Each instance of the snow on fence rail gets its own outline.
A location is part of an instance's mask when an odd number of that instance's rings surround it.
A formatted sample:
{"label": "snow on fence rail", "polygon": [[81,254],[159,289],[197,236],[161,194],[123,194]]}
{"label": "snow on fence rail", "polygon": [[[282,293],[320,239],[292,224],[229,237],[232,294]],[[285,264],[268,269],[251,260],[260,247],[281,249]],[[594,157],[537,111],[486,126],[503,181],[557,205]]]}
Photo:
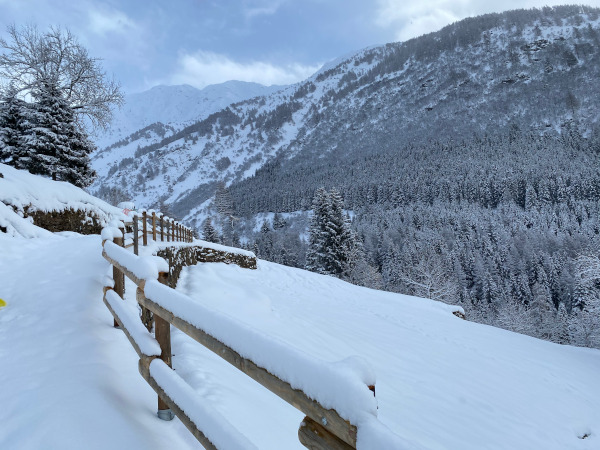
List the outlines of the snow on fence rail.
{"label": "snow on fence rail", "polygon": [[[209,410],[194,396],[190,399],[192,390],[171,368],[170,324],[176,327],[290,404],[306,414],[298,432],[299,440],[305,447],[313,449],[352,449],[357,447],[357,428],[364,425],[366,437],[376,424],[378,430],[385,429],[376,419],[377,409],[373,376],[368,368],[357,358],[333,364],[315,358],[232,318],[207,308],[168,286],[168,263],[154,256],[139,257],[122,247],[122,233],[112,227],[103,230],[103,256],[113,265],[114,286],[105,286],[104,302],[115,318],[115,326],[120,326],[140,356],[139,369],[142,376],[158,394],[158,414],[161,419],[171,419],[174,412],[205,448],[255,448],[214,410]],[[127,276],[137,285],[136,298],[141,307],[153,313],[155,321],[155,338],[140,322],[119,305],[123,295],[122,283],[117,283],[117,277]],[[394,436],[386,437],[386,433],[378,433],[378,439],[388,443],[385,448],[401,448]],[[157,215],[152,214],[154,225]]]}

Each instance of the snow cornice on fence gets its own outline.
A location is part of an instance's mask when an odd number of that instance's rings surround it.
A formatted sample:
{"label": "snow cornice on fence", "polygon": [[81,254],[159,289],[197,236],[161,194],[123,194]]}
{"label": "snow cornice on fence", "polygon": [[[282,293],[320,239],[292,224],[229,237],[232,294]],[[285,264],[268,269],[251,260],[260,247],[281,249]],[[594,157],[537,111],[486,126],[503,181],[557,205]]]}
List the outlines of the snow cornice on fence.
{"label": "snow cornice on fence", "polygon": [[[115,326],[120,326],[140,356],[140,373],[158,394],[158,416],[169,420],[174,412],[206,448],[230,448],[226,440],[230,424],[213,412],[209,413],[197,400],[186,398],[194,392],[171,369],[170,325],[176,327],[290,404],[306,414],[298,432],[300,442],[310,449],[337,449],[358,448],[372,448],[375,441],[387,448],[406,448],[396,436],[377,420],[377,403],[374,393],[375,376],[363,360],[356,356],[337,362],[328,362],[312,356],[282,341],[199,303],[169,287],[170,279],[176,277],[173,267],[199,263],[207,255],[211,255],[209,261],[234,263],[243,267],[256,268],[256,258],[253,253],[201,241],[187,242],[157,242],[155,238],[143,251],[149,256],[139,256],[124,248],[124,224],[114,222],[102,232],[104,258],[113,265],[114,288],[106,284],[104,300],[115,319]],[[136,299],[141,308],[154,316],[155,340],[123,304],[124,282],[123,273],[137,285]],[[235,438],[235,448],[249,448],[246,441]],[[216,420],[218,429],[225,430],[225,434],[214,434],[212,423]],[[170,254],[169,263],[153,252]],[[174,235],[177,239],[188,240],[189,234]],[[212,420],[205,420],[207,415],[213,414]]]}
{"label": "snow cornice on fence", "polygon": [[103,242],[103,256],[115,266],[117,266],[138,286],[145,280],[156,280],[160,272],[169,272],[169,264],[163,259],[156,256],[150,256],[140,257],[108,240]]}
{"label": "snow cornice on fence", "polygon": [[[160,309],[160,316],[166,314],[167,320],[177,327],[181,326],[187,329],[186,333],[197,340],[212,338],[230,349],[241,357],[254,363],[258,368],[262,368],[286,383],[293,389],[302,391],[311,399],[317,401],[323,408],[334,410],[344,419],[356,425],[364,414],[376,415],[377,405],[373,392],[367,387],[374,384],[374,377],[366,364],[357,359],[332,363],[317,359],[275,338],[267,336],[255,329],[219,312],[214,311],[194,301],[189,297],[155,281],[149,281],[145,284],[144,293],[148,301],[144,306],[150,309]],[[327,417],[319,417],[319,421],[328,420]],[[216,344],[217,349],[223,346]]]}
{"label": "snow cornice on fence", "polygon": [[213,408],[208,407],[205,401],[199,397],[192,387],[187,384],[182,378],[160,359],[140,359],[139,370],[145,380],[158,392],[168,405],[204,447],[210,449],[253,450],[258,450],[247,438],[231,425],[229,421]]}
{"label": "snow cornice on fence", "polygon": [[161,351],[160,346],[154,338],[143,325],[139,318],[134,315],[125,308],[123,300],[114,290],[110,289],[105,291],[104,302],[128,338],[137,353],[139,357],[148,356],[161,356]]}

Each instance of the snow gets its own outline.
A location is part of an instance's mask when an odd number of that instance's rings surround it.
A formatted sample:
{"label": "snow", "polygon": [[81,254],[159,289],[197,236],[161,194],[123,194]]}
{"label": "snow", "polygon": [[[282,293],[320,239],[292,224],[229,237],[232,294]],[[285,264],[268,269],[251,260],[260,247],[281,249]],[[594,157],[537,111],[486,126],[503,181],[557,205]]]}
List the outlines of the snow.
{"label": "snow", "polygon": [[156,417],[156,394],[141,378],[138,371],[138,357],[123,333],[112,326],[112,316],[102,301],[102,288],[100,280],[109,266],[98,250],[101,244],[99,236],[56,236],[52,239],[28,239],[3,237],[0,232],[0,295],[8,304],[0,310],[0,448],[8,450],[71,449],[104,450],[108,448],[145,449],[158,450],[168,448],[187,449],[198,448],[197,442],[180,422],[165,423]]}
{"label": "snow", "polygon": [[311,398],[316,400],[327,409],[334,409],[344,418],[357,425],[365,414],[376,415],[376,400],[363,381],[365,370],[362,361],[360,369],[363,376],[355,372],[356,360],[352,364],[344,363],[332,364],[309,355],[301,350],[290,345],[242,322],[233,320],[224,313],[215,312],[192,300],[188,297],[161,284],[157,281],[148,281],[143,289],[146,297],[185,321],[216,338],[244,357],[290,384],[293,388],[302,390]]}
{"label": "snow", "polygon": [[[177,288],[203,306],[225,314],[326,362],[358,355],[364,357],[376,375],[377,421],[392,431],[401,445],[407,448],[449,449],[564,449],[569,448],[594,449],[599,447],[600,412],[595,407],[600,398],[597,380],[600,363],[600,351],[559,345],[460,319],[451,314],[455,307],[433,301],[357,287],[335,279],[259,260],[258,269],[251,271],[223,264],[204,264],[184,269]],[[186,351],[185,361],[174,360],[174,368],[189,371],[192,365],[203,368],[183,377],[200,392],[220,390],[213,400],[227,416],[238,416],[234,424],[251,436],[253,426],[276,419],[273,428],[285,430],[278,445],[263,441],[260,448],[300,448],[292,431],[302,419],[302,414],[285,413],[285,404],[277,406],[282,410],[274,416],[275,401],[269,402],[269,392],[247,401],[243,393],[252,389],[252,383],[231,373],[231,368],[209,352],[193,345],[188,337],[174,330],[172,343],[175,354]],[[372,443],[379,425],[367,419],[359,425],[359,444]],[[258,411],[252,406],[257,402],[269,405],[271,409]],[[249,414],[255,414],[251,423],[247,423]]]}
{"label": "snow", "polygon": [[101,238],[103,241],[106,240],[112,241],[116,238],[122,238],[123,236],[123,232],[117,227],[111,226],[107,226],[102,229],[101,234]]}
{"label": "snow", "polygon": [[141,257],[134,254],[130,251],[109,241],[104,242],[104,250],[108,256],[126,268],[138,278],[142,280],[157,280],[159,272],[169,272],[169,267],[167,262],[162,258],[155,256],[147,256]]}
{"label": "snow", "polygon": [[107,224],[112,218],[127,219],[121,210],[105,202],[66,182],[53,181],[49,179],[30,174],[26,171],[16,169],[8,165],[0,164],[0,172],[3,176],[0,180],[0,209],[0,226],[9,227],[9,234],[13,236],[38,237],[45,235],[44,231],[23,220],[24,212],[43,211],[47,212],[71,209],[83,211],[94,215],[100,220],[101,224]]}
{"label": "snow", "polygon": [[237,81],[229,81],[224,83],[208,86],[200,90],[188,85],[180,85],[170,86],[160,85],[143,92],[127,95],[125,99],[125,103],[120,109],[115,110],[111,128],[104,133],[100,133],[95,139],[97,146],[101,149],[108,146],[153,123],[158,122],[180,128],[189,123],[207,117],[211,114],[224,108],[233,103],[261,95],[267,95],[285,87],[283,86],[264,86],[256,83]]}
{"label": "snow", "polygon": [[171,398],[217,448],[236,450],[237,449],[258,449],[249,440],[236,429],[221,415],[213,409],[204,405],[190,386],[161,360],[155,359],[150,363],[150,374],[164,390],[167,395]]}
{"label": "snow", "polygon": [[51,233],[32,224],[29,220],[25,219],[20,215],[15,212],[12,208],[0,202],[0,227],[6,228],[6,233],[11,236],[21,236],[29,238],[38,237],[49,237],[53,235]]}
{"label": "snow", "polygon": [[123,325],[137,345],[142,353],[147,356],[161,356],[161,351],[159,344],[143,325],[139,318],[137,309],[127,308],[126,304],[120,296],[113,290],[108,290],[105,296],[106,300],[116,314]]}
{"label": "snow", "polygon": [[[597,379],[600,368],[600,351],[559,345],[459,319],[451,314],[457,308],[432,301],[357,287],[332,278],[259,260],[257,271],[219,263],[203,263],[183,270],[175,295],[155,281],[148,281],[148,296],[166,302],[254,358],[261,364],[270,364],[297,385],[358,421],[358,448],[439,449],[596,449],[600,447],[600,390]],[[166,423],[156,417],[156,394],[143,380],[137,370],[138,357],[122,331],[113,328],[111,314],[102,302],[102,286],[112,282],[105,276],[110,266],[101,256],[101,237],[71,233],[45,234],[29,239],[0,233],[0,296],[8,305],[0,310],[0,449],[84,449],[127,448],[131,449],[198,448],[198,443],[178,419]],[[220,415],[246,439],[261,449],[302,448],[296,433],[304,415],[178,330],[172,329],[173,367],[186,386],[168,372],[167,388],[183,405],[190,398],[187,410],[206,426],[202,411]],[[123,317],[136,321],[135,285],[126,280],[125,299],[111,298]],[[127,251],[107,241],[108,251],[120,258]],[[364,386],[376,380],[377,410],[371,393]],[[152,364],[153,377],[162,378],[160,364]],[[148,277],[157,273],[156,261],[149,262]],[[238,439],[227,431],[222,439]],[[217,418],[223,430],[229,425]],[[217,434],[217,425],[207,426]],[[143,259],[133,258],[134,266]]]}

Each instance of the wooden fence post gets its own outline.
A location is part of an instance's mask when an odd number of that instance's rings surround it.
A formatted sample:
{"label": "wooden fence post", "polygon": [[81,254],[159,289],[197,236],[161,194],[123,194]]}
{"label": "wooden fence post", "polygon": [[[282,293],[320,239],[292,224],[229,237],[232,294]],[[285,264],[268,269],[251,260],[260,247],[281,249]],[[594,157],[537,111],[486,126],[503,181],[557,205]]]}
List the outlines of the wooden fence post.
{"label": "wooden fence post", "polygon": [[[158,315],[154,315],[155,337],[161,348],[161,354],[160,358],[172,369],[171,341],[170,334],[170,323],[165,320]],[[158,410],[157,414],[160,419],[165,420],[171,420],[175,417],[168,405],[158,396]],[[168,273],[162,272],[159,275],[158,279],[160,283],[168,286]]]}
{"label": "wooden fence post", "polygon": [[140,298],[144,298],[144,294],[143,290],[137,287],[136,292],[136,298],[141,307],[140,318],[145,327],[151,332],[154,323],[154,319],[153,314],[150,310],[140,304]]}
{"label": "wooden fence post", "polygon": [[154,241],[156,241],[156,236],[157,238],[156,231],[156,214],[153,210],[152,215],[152,236]]}
{"label": "wooden fence post", "polygon": [[138,237],[139,231],[138,222],[139,218],[138,216],[134,214],[133,219],[133,238],[134,250],[134,254],[137,255],[139,254],[139,235]]}
{"label": "wooden fence post", "polygon": [[175,223],[174,218],[171,222],[172,241],[175,242]]}
{"label": "wooden fence post", "polygon": [[161,242],[164,241],[164,222],[163,217],[165,216],[161,214],[160,219],[160,228]]}
{"label": "wooden fence post", "polygon": [[148,245],[147,238],[147,213],[145,210],[142,215],[143,225],[143,246],[147,246]]}
{"label": "wooden fence post", "polygon": [[[120,270],[113,266],[113,270],[114,290],[122,299],[124,298],[125,284],[125,275]],[[124,237],[116,237],[114,239],[114,243],[119,246],[123,247],[124,243]],[[119,325],[118,322],[114,318],[114,327],[118,329]],[[122,229],[123,235],[124,236],[124,229]]]}
{"label": "wooden fence post", "polygon": [[165,220],[166,234],[166,241],[169,242],[170,240],[170,235],[169,220],[167,219]]}

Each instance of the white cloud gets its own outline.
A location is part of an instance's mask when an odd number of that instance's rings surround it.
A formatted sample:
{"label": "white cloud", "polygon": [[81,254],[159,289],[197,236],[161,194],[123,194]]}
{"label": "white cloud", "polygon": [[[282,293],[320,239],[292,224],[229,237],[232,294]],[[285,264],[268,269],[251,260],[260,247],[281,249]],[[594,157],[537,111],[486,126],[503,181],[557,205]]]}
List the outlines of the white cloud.
{"label": "white cloud", "polygon": [[272,15],[276,13],[285,0],[257,0],[246,2],[243,10],[244,14],[247,19],[251,19],[258,16],[265,15]]}
{"label": "white cloud", "polygon": [[[551,6],[569,3],[562,0],[505,0],[501,2],[486,0],[378,0],[376,10],[374,23],[379,27],[392,31],[396,39],[402,41],[427,33],[436,31],[444,26],[467,17],[494,12],[499,12],[513,9],[539,7],[547,5]],[[598,0],[590,0],[586,3],[599,4]]]}
{"label": "white cloud", "polygon": [[93,32],[100,35],[105,35],[109,33],[127,33],[134,31],[138,28],[134,22],[126,14],[121,11],[112,9],[110,10],[105,10],[91,9],[88,13],[89,25],[89,29]]}
{"label": "white cloud", "polygon": [[255,82],[266,85],[281,84],[291,84],[305,79],[318,70],[321,65],[304,65],[298,64],[276,65],[266,62],[255,61],[244,63],[235,61],[224,55],[205,51],[199,51],[193,54],[182,53],[178,61],[178,69],[171,79],[172,84],[188,84],[200,88],[210,84],[216,84],[231,80]]}

